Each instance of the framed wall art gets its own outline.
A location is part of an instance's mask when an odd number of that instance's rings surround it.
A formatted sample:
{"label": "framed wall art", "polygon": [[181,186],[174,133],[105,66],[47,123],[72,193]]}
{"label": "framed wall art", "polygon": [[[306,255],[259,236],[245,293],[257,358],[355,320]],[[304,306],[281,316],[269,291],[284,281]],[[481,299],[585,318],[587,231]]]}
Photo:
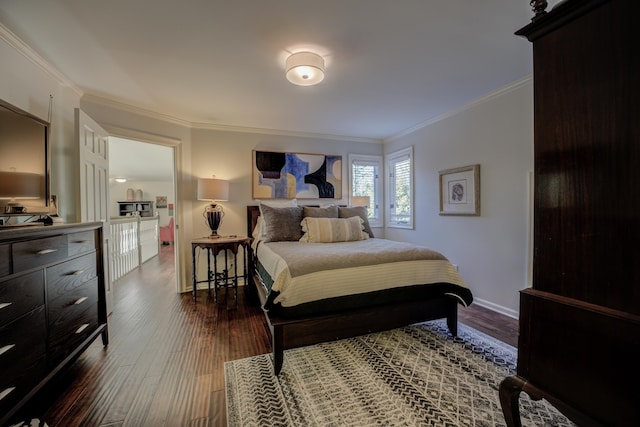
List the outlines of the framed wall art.
{"label": "framed wall art", "polygon": [[440,201],[440,215],[455,215],[480,216],[480,164],[439,171]]}
{"label": "framed wall art", "polygon": [[167,208],[167,196],[156,196],[156,208]]}
{"label": "framed wall art", "polygon": [[254,199],[342,199],[342,156],[335,155],[277,152],[252,150],[252,194]]}

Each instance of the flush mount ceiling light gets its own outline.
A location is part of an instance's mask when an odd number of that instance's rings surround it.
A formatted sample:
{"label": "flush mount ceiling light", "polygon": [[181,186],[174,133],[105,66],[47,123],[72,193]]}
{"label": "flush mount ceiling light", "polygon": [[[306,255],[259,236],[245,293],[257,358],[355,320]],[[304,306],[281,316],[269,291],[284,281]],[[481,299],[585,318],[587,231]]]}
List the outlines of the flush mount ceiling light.
{"label": "flush mount ceiling light", "polygon": [[289,56],[286,61],[286,77],[292,84],[303,86],[310,86],[320,83],[324,78],[324,60],[320,55],[310,52],[298,52]]}
{"label": "flush mount ceiling light", "polygon": [[125,178],[115,178],[115,181],[119,183],[122,183],[127,182],[127,179]]}

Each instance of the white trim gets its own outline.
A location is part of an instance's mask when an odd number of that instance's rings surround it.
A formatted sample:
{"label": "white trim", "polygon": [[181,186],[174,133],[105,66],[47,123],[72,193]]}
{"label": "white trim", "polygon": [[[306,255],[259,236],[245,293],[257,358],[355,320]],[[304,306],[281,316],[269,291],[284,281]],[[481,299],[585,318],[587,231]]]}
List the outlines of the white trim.
{"label": "white trim", "polygon": [[[384,184],[386,188],[385,209],[385,226],[391,228],[414,229],[415,219],[415,186],[414,155],[413,144],[411,146],[399,149],[384,156],[384,165],[385,169]],[[402,224],[391,221],[391,201],[396,199],[392,195],[391,180],[389,175],[393,172],[390,164],[404,159],[407,158],[410,160],[410,198],[410,219],[408,224]]]}
{"label": "white trim", "polygon": [[377,164],[379,169],[378,173],[376,193],[375,195],[378,208],[377,211],[379,217],[369,221],[369,225],[373,228],[379,228],[384,226],[385,205],[384,198],[384,188],[385,184],[384,175],[384,161],[383,156],[375,155],[368,155],[349,153],[348,156],[348,185],[349,201],[353,194],[352,181],[353,183],[352,170],[352,166],[353,162],[369,162]]}
{"label": "white trim", "polygon": [[343,141],[360,142],[381,144],[383,141],[379,139],[350,136],[291,131],[272,129],[203,123],[190,122],[186,120],[123,103],[114,99],[112,99],[87,93],[83,96],[83,101],[89,102],[115,109],[121,111],[178,125],[191,129],[212,130],[258,134],[285,136]]}
{"label": "white trim", "polygon": [[507,93],[527,85],[531,84],[533,79],[532,74],[526,77],[511,83],[483,96],[479,97],[460,107],[442,114],[433,118],[428,119],[389,137],[383,138],[383,143],[387,143],[398,139],[402,137],[413,133],[421,129],[443,120],[454,116],[462,112],[476,107],[482,104],[493,100]]}
{"label": "white trim", "polygon": [[83,91],[74,83],[29,46],[10,30],[0,22],[0,39],[4,40],[12,47],[45,72],[60,84],[68,87],[76,93],[80,98],[83,94]]}
{"label": "white trim", "polygon": [[491,302],[489,301],[477,298],[474,298],[473,304],[475,304],[493,311],[515,319],[519,319],[519,311],[514,310]]}
{"label": "white trim", "polygon": [[133,129],[114,125],[107,123],[101,123],[101,126],[110,134],[108,135],[125,139],[129,139],[152,144],[170,146],[172,147],[180,144],[184,141],[180,138],[141,131],[137,129]]}

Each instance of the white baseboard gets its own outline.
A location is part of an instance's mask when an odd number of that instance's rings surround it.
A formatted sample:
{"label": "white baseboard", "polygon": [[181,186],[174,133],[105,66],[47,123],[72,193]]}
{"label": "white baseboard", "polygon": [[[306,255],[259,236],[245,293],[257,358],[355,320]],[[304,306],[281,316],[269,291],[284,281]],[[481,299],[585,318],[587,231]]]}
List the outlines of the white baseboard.
{"label": "white baseboard", "polygon": [[515,319],[519,319],[519,312],[515,310],[498,305],[489,301],[484,300],[476,298],[475,297],[473,303],[483,307],[496,312],[507,316]]}

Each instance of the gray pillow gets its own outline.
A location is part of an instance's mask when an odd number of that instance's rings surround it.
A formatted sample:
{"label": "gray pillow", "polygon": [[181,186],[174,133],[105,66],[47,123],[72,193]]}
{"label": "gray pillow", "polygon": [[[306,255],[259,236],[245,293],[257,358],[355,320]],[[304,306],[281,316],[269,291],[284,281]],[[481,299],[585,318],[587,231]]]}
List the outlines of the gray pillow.
{"label": "gray pillow", "polygon": [[263,204],[261,207],[265,230],[265,242],[288,241],[298,241],[303,235],[301,226],[301,222],[303,217],[303,207],[292,207],[274,208]]}
{"label": "gray pillow", "polygon": [[338,218],[338,205],[331,205],[333,206],[321,207],[317,207],[303,206],[304,211],[303,212],[303,217],[313,217],[334,218]]}
{"label": "gray pillow", "polygon": [[363,227],[365,232],[368,233],[370,238],[375,238],[371,230],[368,220],[367,211],[367,207],[363,206],[359,206],[357,207],[338,207],[339,218],[349,218],[355,216],[360,216],[363,220]]}

